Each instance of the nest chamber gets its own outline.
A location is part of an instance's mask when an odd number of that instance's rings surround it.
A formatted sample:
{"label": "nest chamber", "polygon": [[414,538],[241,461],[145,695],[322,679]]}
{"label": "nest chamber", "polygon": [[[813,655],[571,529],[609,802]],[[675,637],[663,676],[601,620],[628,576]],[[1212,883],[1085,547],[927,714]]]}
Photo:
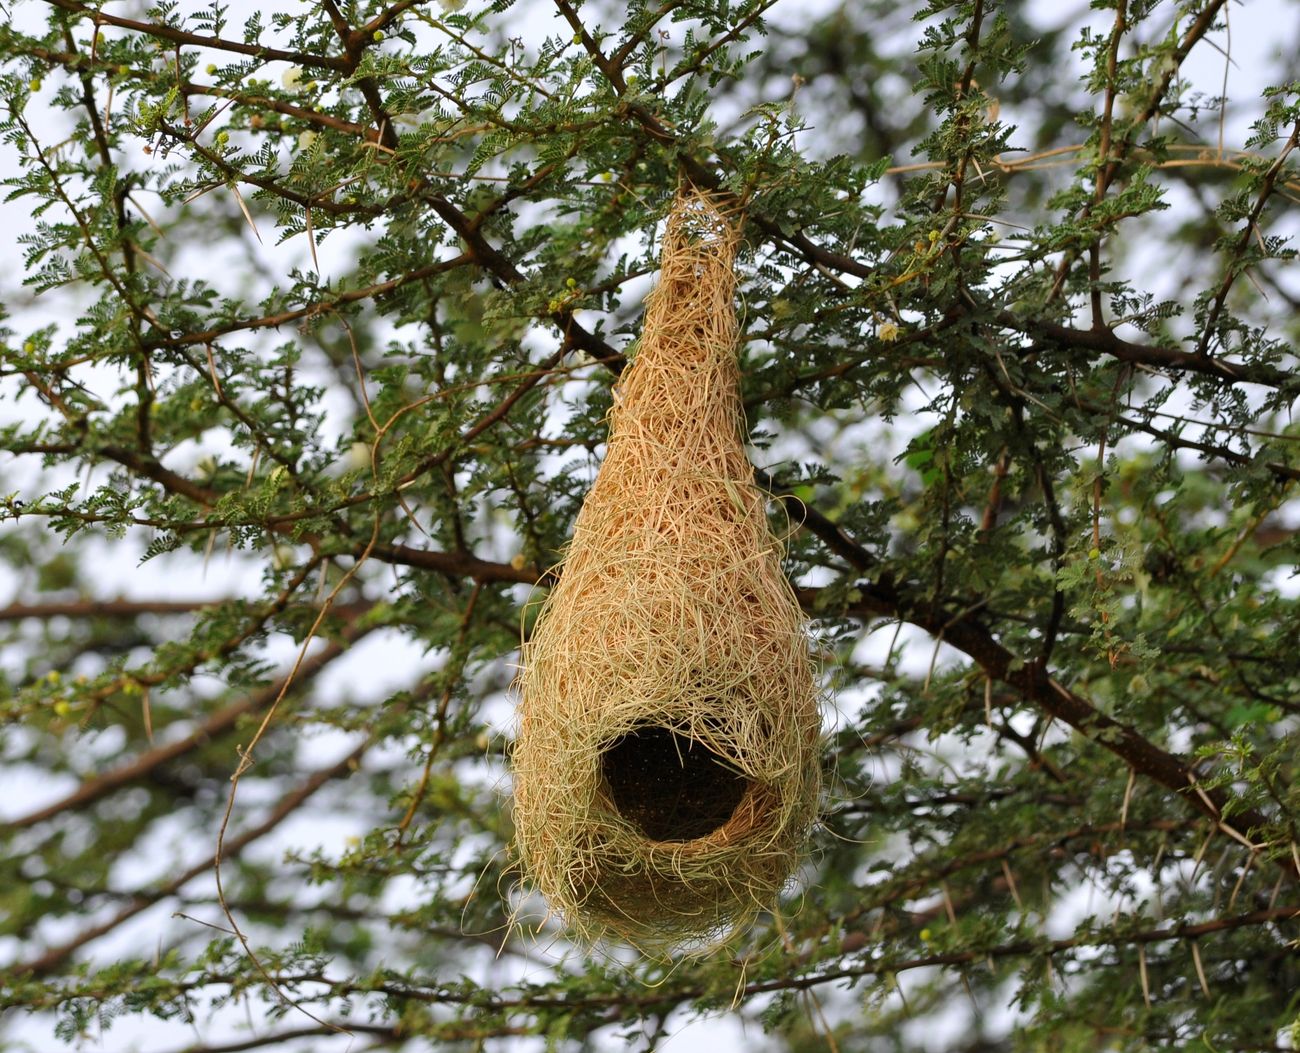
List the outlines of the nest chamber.
{"label": "nest chamber", "polygon": [[744,420],[739,390],[734,262],[739,233],[709,198],[692,191],[679,197],[668,219],[658,284],[648,299],[640,346],[617,391],[606,458],[580,512],[558,584],[547,598],[525,645],[513,769],[516,846],[526,874],[581,940],[620,939],[647,951],[711,944],[774,903],[799,861],[818,798],[820,725],[804,619],[780,565],[780,555],[743,444]]}

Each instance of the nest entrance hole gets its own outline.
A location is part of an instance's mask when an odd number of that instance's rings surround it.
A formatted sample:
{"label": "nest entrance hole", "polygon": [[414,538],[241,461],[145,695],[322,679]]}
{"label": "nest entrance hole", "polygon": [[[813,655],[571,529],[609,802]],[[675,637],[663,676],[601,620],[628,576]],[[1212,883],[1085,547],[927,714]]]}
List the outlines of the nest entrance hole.
{"label": "nest entrance hole", "polygon": [[752,784],[726,758],[695,739],[664,727],[643,725],[613,740],[600,756],[600,769],[616,810],[653,841],[684,842],[707,836],[727,824]]}

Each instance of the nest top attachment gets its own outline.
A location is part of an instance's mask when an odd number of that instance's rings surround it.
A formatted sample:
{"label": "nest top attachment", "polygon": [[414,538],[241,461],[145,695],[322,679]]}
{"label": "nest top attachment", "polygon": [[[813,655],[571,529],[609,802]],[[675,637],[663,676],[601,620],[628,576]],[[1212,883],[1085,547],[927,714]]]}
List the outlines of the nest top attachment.
{"label": "nest top attachment", "polygon": [[745,453],[738,369],[734,261],[739,232],[710,198],[692,191],[679,196],[668,219],[658,284],[648,299],[640,350],[618,386],[607,456],[577,519],[559,583],[546,600],[523,652],[518,733],[513,759],[517,850],[527,875],[582,943],[616,938],[654,955],[706,948],[773,905],[798,864],[817,802],[820,725],[803,617],[780,567],[780,550],[767,525],[765,502]]}

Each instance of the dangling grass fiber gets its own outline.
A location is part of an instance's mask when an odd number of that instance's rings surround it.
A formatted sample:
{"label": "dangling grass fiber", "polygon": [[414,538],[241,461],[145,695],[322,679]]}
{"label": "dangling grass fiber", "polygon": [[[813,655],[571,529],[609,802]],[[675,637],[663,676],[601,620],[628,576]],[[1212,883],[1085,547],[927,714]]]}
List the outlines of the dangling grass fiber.
{"label": "dangling grass fiber", "polygon": [[680,195],[668,219],[658,285],[648,299],[640,347],[616,390],[607,456],[580,512],[559,582],[545,601],[523,653],[518,735],[512,757],[517,850],[526,874],[583,943],[617,938],[649,954],[707,948],[773,904],[798,863],[818,797],[819,718],[804,622],[781,562],[743,444],[733,264],[740,235],[709,198],[692,191]]}

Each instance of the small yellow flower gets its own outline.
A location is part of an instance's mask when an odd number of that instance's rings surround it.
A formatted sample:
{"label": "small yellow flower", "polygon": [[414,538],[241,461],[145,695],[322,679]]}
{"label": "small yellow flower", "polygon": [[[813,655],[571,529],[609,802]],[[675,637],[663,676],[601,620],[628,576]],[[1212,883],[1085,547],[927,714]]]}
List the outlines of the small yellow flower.
{"label": "small yellow flower", "polygon": [[901,329],[899,325],[891,321],[880,324],[878,331],[878,338],[885,343],[893,343],[900,337]]}

